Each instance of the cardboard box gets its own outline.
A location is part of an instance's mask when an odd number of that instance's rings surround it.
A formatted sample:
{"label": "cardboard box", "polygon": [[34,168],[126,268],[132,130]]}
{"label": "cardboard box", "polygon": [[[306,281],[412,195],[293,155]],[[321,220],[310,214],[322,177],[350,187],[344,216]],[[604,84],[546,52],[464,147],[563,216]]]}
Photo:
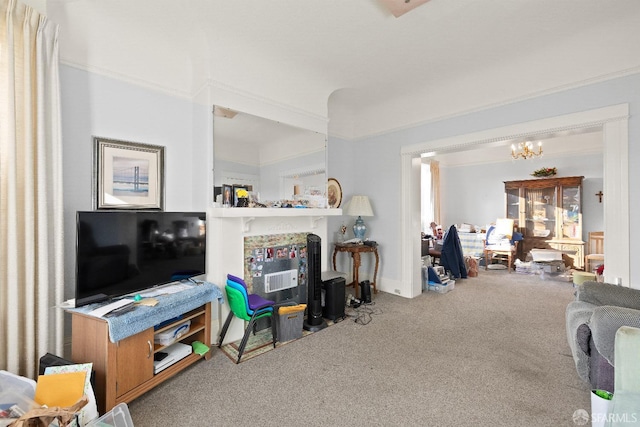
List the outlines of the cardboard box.
{"label": "cardboard box", "polygon": [[557,250],[549,249],[531,249],[530,252],[533,262],[545,262],[558,261],[562,261],[562,252]]}
{"label": "cardboard box", "polygon": [[561,273],[565,271],[565,266],[563,261],[550,261],[548,262],[534,262],[535,269],[536,269],[545,273]]}

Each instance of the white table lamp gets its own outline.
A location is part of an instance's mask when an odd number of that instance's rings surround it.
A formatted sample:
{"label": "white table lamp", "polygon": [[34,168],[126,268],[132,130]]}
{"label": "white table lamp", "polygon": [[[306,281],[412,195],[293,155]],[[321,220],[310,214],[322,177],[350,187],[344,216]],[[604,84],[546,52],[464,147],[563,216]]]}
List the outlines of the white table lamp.
{"label": "white table lamp", "polygon": [[357,218],[353,228],[354,234],[357,239],[363,240],[366,232],[366,227],[362,218],[364,216],[374,216],[368,197],[361,195],[357,195],[352,197],[346,210],[346,214],[350,216],[356,216]]}

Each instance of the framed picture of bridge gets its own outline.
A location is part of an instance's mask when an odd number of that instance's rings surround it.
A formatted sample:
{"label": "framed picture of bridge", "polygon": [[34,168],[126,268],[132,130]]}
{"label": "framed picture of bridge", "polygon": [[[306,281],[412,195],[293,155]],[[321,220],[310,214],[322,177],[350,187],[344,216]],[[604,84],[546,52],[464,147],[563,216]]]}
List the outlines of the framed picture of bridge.
{"label": "framed picture of bridge", "polygon": [[93,195],[95,209],[135,209],[164,210],[164,147],[146,144],[94,137],[94,166]]}

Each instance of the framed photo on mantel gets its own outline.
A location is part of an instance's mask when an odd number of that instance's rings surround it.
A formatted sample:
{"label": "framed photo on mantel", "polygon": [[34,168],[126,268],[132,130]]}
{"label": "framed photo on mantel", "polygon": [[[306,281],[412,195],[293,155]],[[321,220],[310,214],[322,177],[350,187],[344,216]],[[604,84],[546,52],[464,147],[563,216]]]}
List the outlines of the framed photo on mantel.
{"label": "framed photo on mantel", "polygon": [[330,208],[339,208],[341,204],[342,198],[342,189],[340,184],[337,179],[333,178],[329,178],[327,186],[327,194],[328,204]]}
{"label": "framed photo on mantel", "polygon": [[135,209],[164,210],[164,147],[159,146],[94,137],[94,168],[93,191],[94,205],[96,209]]}

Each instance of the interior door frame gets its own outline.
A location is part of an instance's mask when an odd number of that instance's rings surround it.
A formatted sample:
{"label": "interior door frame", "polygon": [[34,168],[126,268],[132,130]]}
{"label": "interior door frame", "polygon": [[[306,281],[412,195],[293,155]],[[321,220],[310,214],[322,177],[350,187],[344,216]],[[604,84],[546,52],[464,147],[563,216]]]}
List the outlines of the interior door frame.
{"label": "interior door frame", "polygon": [[402,235],[401,248],[401,273],[402,284],[409,287],[403,294],[413,297],[420,295],[422,290],[420,262],[421,258],[420,240],[415,236],[420,236],[420,204],[415,195],[420,193],[420,156],[424,153],[454,152],[477,148],[483,145],[515,139],[532,138],[539,134],[586,129],[601,128],[603,136],[604,169],[603,173],[604,191],[606,198],[604,205],[604,228],[608,237],[605,241],[605,256],[607,256],[607,268],[605,272],[605,281],[630,286],[630,220],[629,216],[628,131],[629,105],[626,103],[607,107],[527,122],[406,146],[401,149],[402,195],[401,218]]}

